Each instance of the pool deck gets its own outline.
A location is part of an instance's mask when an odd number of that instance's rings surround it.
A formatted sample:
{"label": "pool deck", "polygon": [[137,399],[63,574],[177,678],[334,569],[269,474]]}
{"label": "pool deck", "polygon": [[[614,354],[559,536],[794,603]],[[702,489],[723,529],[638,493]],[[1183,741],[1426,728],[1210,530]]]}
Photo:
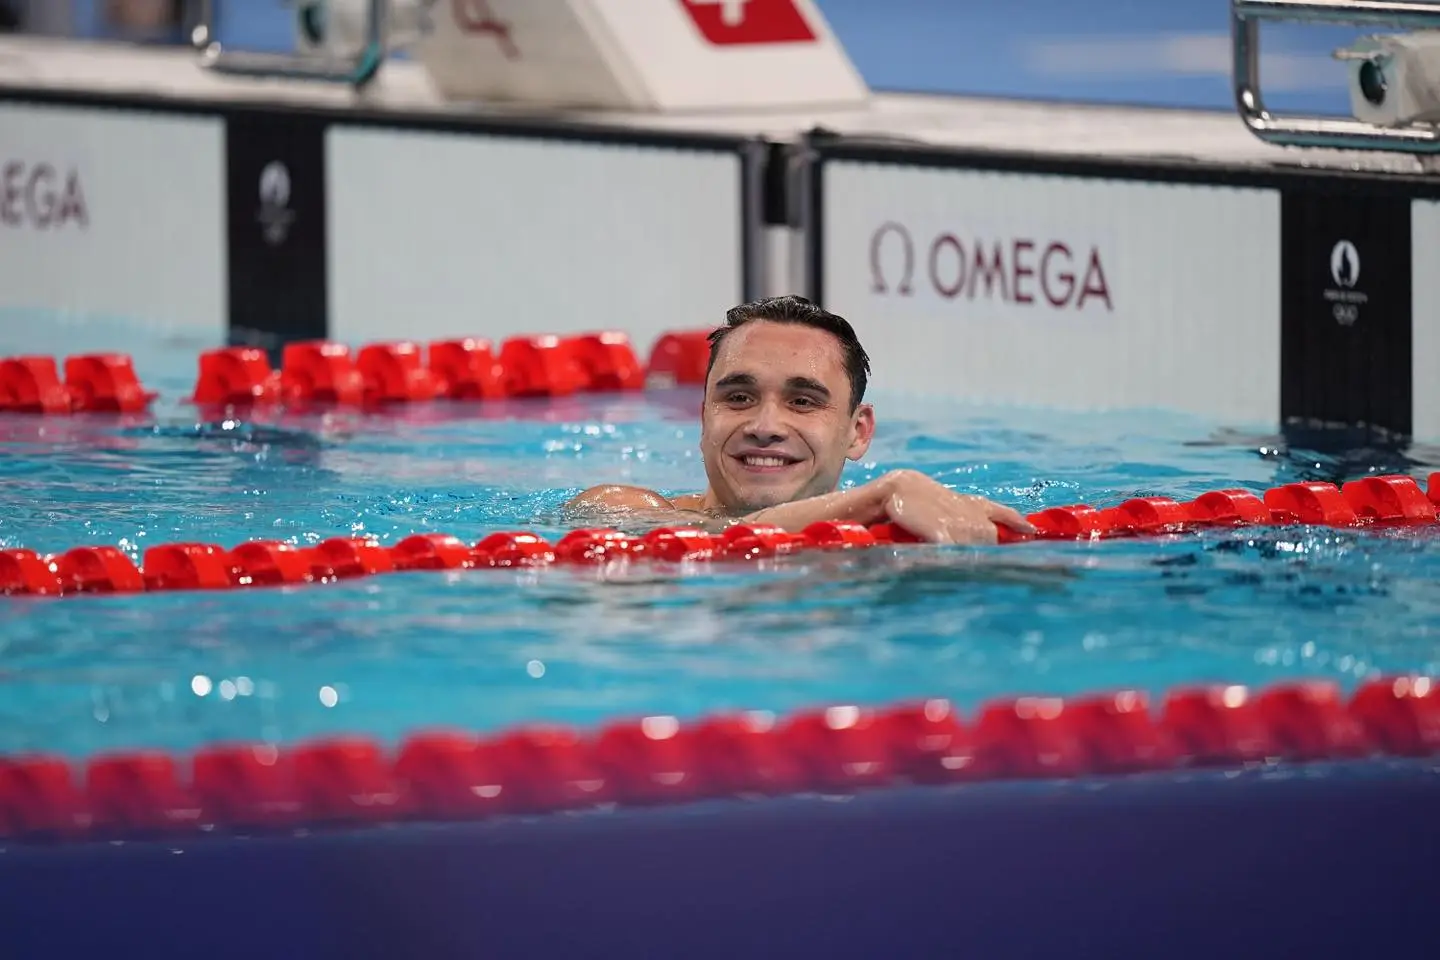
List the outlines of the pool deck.
{"label": "pool deck", "polygon": [[361,93],[335,84],[229,76],[202,68],[193,50],[76,41],[0,38],[0,88],[56,94],[116,96],[178,102],[268,105],[455,119],[523,119],[638,130],[763,137],[775,142],[790,142],[818,128],[853,139],[1051,157],[1084,157],[1238,167],[1333,170],[1415,175],[1425,172],[1419,158],[1408,154],[1277,147],[1253,137],[1236,112],[1028,101],[1007,99],[876,92],[864,106],[823,109],[666,114],[571,110],[448,102],[436,93],[419,63],[389,60],[376,81]]}

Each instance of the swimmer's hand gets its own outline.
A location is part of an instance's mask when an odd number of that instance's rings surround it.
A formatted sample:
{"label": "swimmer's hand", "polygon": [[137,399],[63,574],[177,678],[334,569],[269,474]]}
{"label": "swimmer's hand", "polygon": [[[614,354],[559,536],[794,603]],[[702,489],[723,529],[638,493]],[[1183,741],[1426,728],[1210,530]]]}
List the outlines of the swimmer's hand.
{"label": "swimmer's hand", "polygon": [[997,523],[1021,534],[1034,535],[1037,529],[1016,510],[979,496],[956,493],[929,477],[914,471],[898,471],[880,479],[891,479],[891,486],[885,506],[886,514],[890,521],[930,543],[992,544],[998,541]]}
{"label": "swimmer's hand", "polygon": [[795,532],[814,522],[824,520],[851,520],[869,525],[889,521],[926,542],[940,544],[993,544],[998,541],[997,523],[1023,534],[1034,534],[1036,530],[1018,511],[978,496],[957,493],[918,471],[899,469],[854,489],[766,508],[745,518],[749,522],[773,524]]}

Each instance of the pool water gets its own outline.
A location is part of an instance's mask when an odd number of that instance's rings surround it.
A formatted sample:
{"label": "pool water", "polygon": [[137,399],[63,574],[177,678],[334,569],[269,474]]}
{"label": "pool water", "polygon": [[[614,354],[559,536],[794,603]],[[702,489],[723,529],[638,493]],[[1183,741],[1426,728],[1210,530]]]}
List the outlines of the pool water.
{"label": "pool water", "polygon": [[[485,731],[533,719],[591,724],[617,716],[661,712],[689,716],[726,707],[788,708],[830,702],[882,703],[921,696],[950,696],[967,714],[991,697],[1131,686],[1154,692],[1200,680],[1263,684],[1296,676],[1332,678],[1347,688],[1380,671],[1440,671],[1440,541],[1431,529],[1384,532],[1275,527],[1091,543],[1029,543],[990,548],[880,548],[839,556],[810,554],[746,565],[405,573],[308,587],[110,597],[0,598],[0,753],[39,749],[77,756],[134,746],[185,749],[228,737],[289,741],[330,732],[367,732],[390,742],[419,727],[458,726]],[[158,341],[133,348],[141,379],[163,394],[149,417],[0,418],[0,545],[55,552],[83,544],[119,544],[134,557],[158,542],[268,538],[308,542],[345,534],[372,534],[388,544],[413,532],[440,531],[471,542],[500,529],[563,535],[557,507],[586,484],[617,479],[681,493],[702,486],[694,389],[528,402],[420,405],[383,414],[271,415],[244,422],[202,423],[182,399],[194,383],[196,346]],[[1190,498],[1208,490],[1409,470],[1422,479],[1429,465],[1366,451],[1326,457],[1190,417],[1157,412],[1085,413],[986,408],[876,394],[879,434],[866,462],[850,466],[847,485],[905,466],[1028,511],[1083,501],[1102,507],[1142,494]]]}

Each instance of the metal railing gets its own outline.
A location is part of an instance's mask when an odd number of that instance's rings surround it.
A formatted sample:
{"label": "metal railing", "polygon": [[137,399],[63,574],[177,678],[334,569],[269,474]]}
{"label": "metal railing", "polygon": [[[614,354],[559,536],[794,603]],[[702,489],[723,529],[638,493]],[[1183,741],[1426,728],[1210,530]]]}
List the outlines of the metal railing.
{"label": "metal railing", "polygon": [[1440,153],[1440,129],[1422,124],[1383,127],[1359,120],[1312,115],[1275,115],[1266,109],[1260,87],[1260,26],[1263,21],[1286,21],[1427,30],[1440,29],[1440,3],[1393,0],[1232,0],[1233,77],[1237,108],[1248,129],[1263,141],[1280,145],[1425,153]]}
{"label": "metal railing", "polygon": [[[359,87],[366,85],[377,75],[386,57],[386,31],[387,0],[368,0],[364,43],[360,50],[349,57],[323,54],[277,53],[225,49],[216,37],[214,29],[218,0],[197,0],[196,23],[191,36],[192,45],[198,50],[202,67],[222,73],[260,77],[272,77],[344,83]],[[238,0],[251,3],[257,0]]]}

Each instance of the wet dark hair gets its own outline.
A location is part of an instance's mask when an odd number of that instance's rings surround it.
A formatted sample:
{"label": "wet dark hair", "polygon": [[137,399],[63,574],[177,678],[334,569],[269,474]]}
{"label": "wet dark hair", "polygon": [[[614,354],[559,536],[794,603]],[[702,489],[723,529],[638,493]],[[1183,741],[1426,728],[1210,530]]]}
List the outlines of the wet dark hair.
{"label": "wet dark hair", "polygon": [[751,321],[762,320],[778,323],[793,323],[818,329],[833,335],[841,346],[843,362],[851,388],[851,407],[852,413],[863,400],[870,370],[869,358],[849,322],[844,318],[825,310],[808,299],[797,295],[787,295],[760,299],[741,304],[727,311],[724,325],[709,334],[710,354],[707,369],[707,378],[714,365],[722,342],[729,333]]}

